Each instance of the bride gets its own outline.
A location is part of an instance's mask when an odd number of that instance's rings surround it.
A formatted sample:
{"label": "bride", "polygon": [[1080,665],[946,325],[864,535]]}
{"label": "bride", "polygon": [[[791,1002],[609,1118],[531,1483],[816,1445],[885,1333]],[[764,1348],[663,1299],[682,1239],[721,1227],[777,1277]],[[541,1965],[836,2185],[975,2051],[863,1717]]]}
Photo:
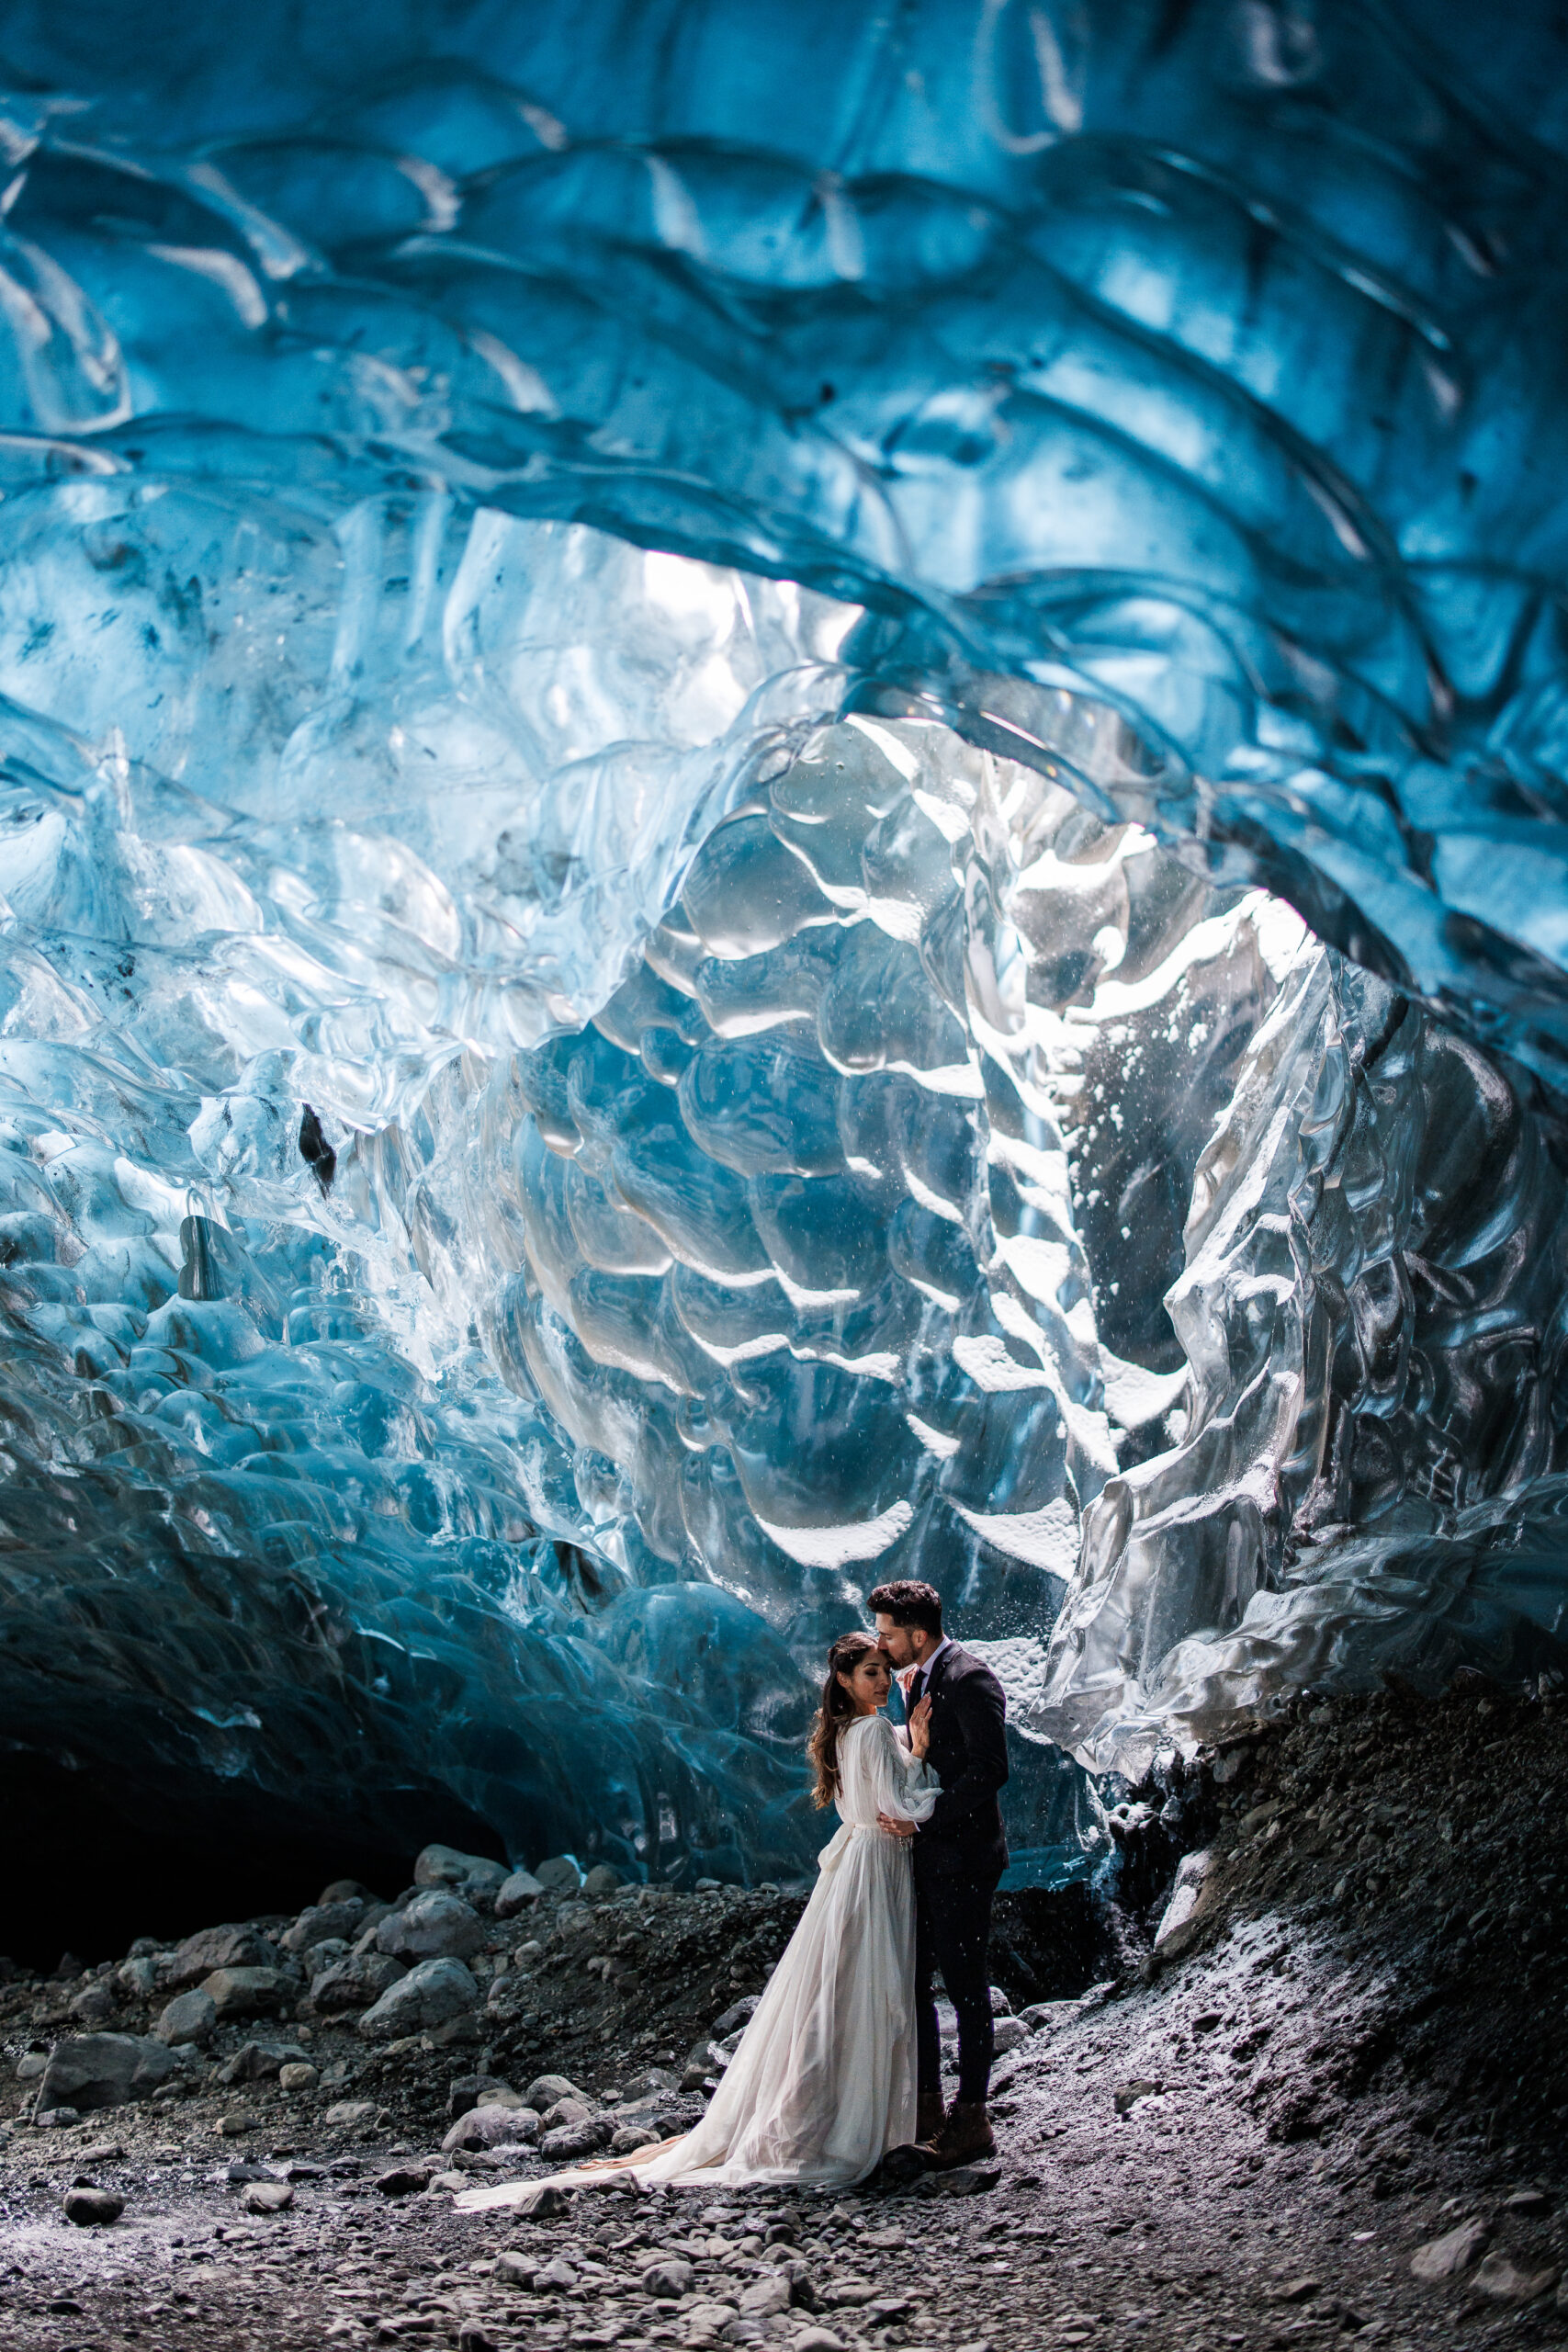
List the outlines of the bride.
{"label": "bride", "polygon": [[[910,1841],[914,1826],[929,1817],[941,1788],[924,1762],[931,1702],[925,1699],[911,1717],[907,1742],[883,1712],[892,1679],[889,1662],[873,1636],[855,1631],[835,1641],[810,1747],[818,1807],[836,1805],[842,1825],[822,1852],[811,1899],[700,2124],[681,2138],[556,2177],[562,2185],[588,2185],[632,2169],[644,2180],[693,2186],[764,2182],[845,2188],[869,2176],[888,2150],[914,2140],[917,2107],[914,2021],[915,1918]],[[529,2193],[527,2184],[509,2184],[460,2197],[463,2210],[504,2204]],[[908,1827],[884,1828],[878,1816]]]}

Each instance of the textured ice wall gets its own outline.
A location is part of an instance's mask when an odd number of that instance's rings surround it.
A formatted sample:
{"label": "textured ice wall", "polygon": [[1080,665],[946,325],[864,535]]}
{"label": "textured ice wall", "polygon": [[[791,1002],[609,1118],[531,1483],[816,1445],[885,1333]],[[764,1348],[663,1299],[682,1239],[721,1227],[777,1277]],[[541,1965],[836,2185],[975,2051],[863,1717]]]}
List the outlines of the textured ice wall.
{"label": "textured ice wall", "polygon": [[[622,1856],[783,1867],[801,1692],[789,1660],[868,1575],[927,1544],[1054,1726],[1092,1742],[1368,1653],[1314,1632],[1334,1549],[1301,1538],[1428,1497],[1445,1561],[1497,1555],[1463,1513],[1556,1464],[1555,1130],[1517,1069],[1559,1069],[1562,1031],[1561,36],[1530,11],[1400,18],[1353,8],[933,6],[896,17],[736,6],[375,12],[219,18],[175,4],[149,33],[116,10],[9,11],[0,669],[7,712],[8,1454],[17,1463],[7,1725],[140,1767],[283,1777],[313,1738],[346,1791],[400,1770],[458,1786],[524,1845],[592,1832]],[[1364,1106],[1298,1168],[1266,1117],[1283,937],[1240,887],[1261,877],[1389,982],[1516,1060],[1460,1065],[1431,1029],[1370,1146]],[[1421,1140],[1473,1096],[1540,1175],[1498,1161],[1489,1238],[1432,1250]],[[1359,1050],[1344,973],[1312,955],[1292,983],[1303,1100]],[[1223,1113],[1239,1161],[1205,1174],[1176,1337],[1165,1316],[1192,1169]],[[1459,1295],[1495,1250],[1503,1259],[1430,1363],[1420,1264]],[[1074,1511],[1100,1485],[1083,1588],[1042,1655]],[[1362,1559],[1348,1616],[1418,1629],[1419,1567],[1379,1594]],[[750,851],[774,864],[784,927],[753,955]],[[1022,1838],[1051,1840],[1075,1799],[1050,1772],[1024,1792]],[[1331,1230],[1312,1189],[1334,1170],[1371,1232]],[[924,778],[865,784],[869,721]],[[1512,1604],[1472,1611],[1463,1641],[1507,1651]],[[570,518],[709,562],[619,550]],[[811,797],[852,743],[848,804]],[[726,1372],[721,1414],[693,1405],[710,1363]],[[1235,1280],[1213,1272],[1212,1182]],[[1094,829],[1062,840],[1069,790]]]}

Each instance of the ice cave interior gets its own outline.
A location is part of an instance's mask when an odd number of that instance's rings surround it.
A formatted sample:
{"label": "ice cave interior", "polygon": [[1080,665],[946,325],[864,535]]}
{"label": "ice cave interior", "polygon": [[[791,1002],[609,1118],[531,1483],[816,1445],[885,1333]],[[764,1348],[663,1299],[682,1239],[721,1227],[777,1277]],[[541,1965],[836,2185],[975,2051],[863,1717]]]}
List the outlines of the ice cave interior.
{"label": "ice cave interior", "polygon": [[1568,703],[1564,618],[1568,36],[1551,10],[1362,0],[535,1],[249,10],[11,0],[0,16],[0,1783],[8,1849],[90,1856],[100,1905],[195,1880],[193,1922],[243,1860],[251,1887],[390,1863],[431,1834],[525,1861],[564,1849],[649,1877],[795,1878],[820,1840],[799,1761],[821,1651],[884,1577],[927,1576],[1010,1689],[1014,1877],[1043,1883],[1094,1870],[1120,1782],[1289,1692],[1479,1669],[1517,1682],[1568,1666]]}

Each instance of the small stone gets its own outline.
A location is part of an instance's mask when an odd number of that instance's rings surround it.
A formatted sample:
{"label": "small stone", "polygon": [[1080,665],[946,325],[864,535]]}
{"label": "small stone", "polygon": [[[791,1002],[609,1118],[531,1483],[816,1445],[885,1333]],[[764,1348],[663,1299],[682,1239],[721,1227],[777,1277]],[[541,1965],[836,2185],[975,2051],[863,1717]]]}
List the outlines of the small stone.
{"label": "small stone", "polygon": [[1490,2241],[1491,2230],[1483,2221],[1472,2219],[1417,2248],[1411,2259],[1410,2267],[1413,2276],[1426,2283],[1441,2283],[1461,2275],[1477,2260]]}
{"label": "small stone", "polygon": [[1499,2251],[1488,2254],[1480,2264],[1470,2283],[1475,2291],[1506,2306],[1521,2307],[1543,2299],[1557,2283],[1559,2273],[1556,2265],[1522,2271]]}
{"label": "small stone", "polygon": [[1030,2039],[1030,2028],[1022,2018],[1009,2016],[997,2018],[993,2029],[995,2052],[999,2056],[1020,2046]]}
{"label": "small stone", "polygon": [[374,2185],[384,2198],[395,2199],[423,2190],[428,2187],[432,2175],[432,2168],[411,2165],[392,2167],[378,2177]]}
{"label": "small stone", "polygon": [[609,2142],[609,2153],[617,2156],[632,2154],[642,2148],[657,2144],[661,2136],[658,2132],[645,2125],[627,2124],[615,2130]]}
{"label": "small stone", "polygon": [[1147,2098],[1160,2095],[1163,2086],[1156,2080],[1137,2079],[1119,2086],[1114,2093],[1114,2111],[1120,2116],[1125,2116],[1142,2100]]}
{"label": "small stone", "polygon": [[251,2041],[244,2043],[219,2071],[219,2080],[224,2084],[266,2080],[278,2077],[286,2064],[304,2062],[304,2051],[295,2042]]}
{"label": "small stone", "polygon": [[377,2102],[367,2100],[348,2100],[334,2103],[328,2108],[323,2120],[328,2126],[355,2130],[366,2129],[374,2124],[378,2111]]}
{"label": "small stone", "polygon": [[81,2166],[89,2167],[124,2160],[125,2147],[119,2143],[104,2141],[83,2146],[74,2151],[74,2161]]}
{"label": "small stone", "polygon": [[83,2120],[76,2108],[62,2106],[40,2113],[35,2119],[36,2128],[66,2130],[78,2127]]}
{"label": "small stone", "polygon": [[1552,2209],[1551,2199],[1540,2189],[1528,2188],[1512,2193],[1505,2201],[1505,2210],[1522,2218],[1540,2218],[1550,2214]]}
{"label": "small stone", "polygon": [[317,2086],[319,2080],[318,2069],[310,2062],[290,2062],[280,2066],[277,2079],[281,2089],[287,2094],[297,2094],[310,2091]]}
{"label": "small stone", "polygon": [[601,1900],[618,1893],[624,1883],[620,1872],[609,1864],[601,1863],[592,1867],[583,1881],[582,1893],[593,1900]]}
{"label": "small stone", "polygon": [[158,2040],[171,2046],[185,2043],[203,2044],[210,2040],[218,2022],[217,2007],[211,1997],[204,1990],[191,1989],[177,1995],[166,2005],[153,2028],[153,2033]]}
{"label": "small stone", "polygon": [[498,1890],[495,1898],[495,1910],[497,1917],[503,1919],[511,1918],[537,1901],[545,1891],[539,1880],[525,1870],[519,1870],[506,1878]]}
{"label": "small stone", "polygon": [[226,2138],[236,2138],[245,2136],[256,2128],[256,2118],[242,2110],[231,2110],[220,2116],[217,2121],[216,2128],[220,2135]]}
{"label": "small stone", "polygon": [[790,2308],[790,2291],[787,2280],[784,2277],[776,2276],[771,2278],[759,2280],[742,2290],[739,2300],[739,2309],[742,2314],[759,2318],[784,2312]]}
{"label": "small stone", "polygon": [[578,2276],[565,2258],[558,2256],[536,2271],[533,2284],[540,2291],[551,2290],[569,2290],[578,2283]]}
{"label": "small stone", "polygon": [[791,2339],[791,2352],[845,2352],[843,2339],[825,2327],[810,2326],[795,2335]]}
{"label": "small stone", "polygon": [[570,2211],[571,2195],[549,2181],[541,2181],[508,2202],[516,2218],[542,2221],[556,2219]]}
{"label": "small stone", "polygon": [[463,2320],[459,2324],[457,2340],[459,2352],[495,2352],[494,2340],[479,2320],[470,2317]]}
{"label": "small stone", "polygon": [[1323,2290],[1321,2282],[1309,2277],[1303,2277],[1287,2281],[1275,2290],[1275,2301],[1287,2304],[1301,2304],[1312,2300]]}
{"label": "small stone", "polygon": [[37,2079],[45,2072],[49,2062],[48,2053],[41,2052],[28,2052],[17,2060],[15,2070],[16,2080],[25,2082]]}
{"label": "small stone", "polygon": [[272,2215],[288,2210],[294,2203],[294,2190],[288,2183],[273,2178],[250,2183],[243,2188],[240,2201],[245,2211],[263,2216]]}
{"label": "small stone", "polygon": [[434,2174],[429,2182],[426,2194],[432,2196],[438,2194],[455,2194],[465,2190],[469,2186],[468,2177],[461,2172],[446,2171]]}
{"label": "small stone", "polygon": [[124,2211],[123,2199],[112,2193],[95,2187],[78,2186],[67,2191],[62,2202],[68,2220],[79,2226],[90,2226],[112,2223]]}
{"label": "small stone", "polygon": [[532,2286],[537,2267],[534,2260],[519,2253],[508,2250],[497,2256],[493,2276],[503,2284],[513,2287],[527,2288]]}

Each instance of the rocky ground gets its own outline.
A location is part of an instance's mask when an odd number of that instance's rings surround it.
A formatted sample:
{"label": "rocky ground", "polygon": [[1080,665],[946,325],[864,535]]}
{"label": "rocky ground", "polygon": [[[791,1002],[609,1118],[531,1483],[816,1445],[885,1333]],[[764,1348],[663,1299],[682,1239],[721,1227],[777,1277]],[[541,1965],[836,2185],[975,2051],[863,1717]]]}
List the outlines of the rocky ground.
{"label": "rocky ground", "polygon": [[1568,2331],[1562,2145],[1568,2122],[1568,1955],[1562,1937],[1568,1812],[1568,1707],[1471,1689],[1432,1704],[1398,1693],[1314,1707],[1134,1793],[1113,1821],[1122,1849],[1117,1907],[1092,1919],[1080,1897],[1011,1899],[994,1949],[1006,2051],[997,2072],[998,2162],[829,2197],[614,2189],[540,2197],[532,2213],[457,2213],[454,2191],[509,2177],[542,2183],[570,2153],[672,2129],[695,2114],[799,1908],[798,1891],[574,1889],[570,1864],[527,1883],[436,1848],[421,1858],[420,1884],[390,1905],[341,1884],[301,1919],[257,1919],[96,1967],[0,1984],[10,2094],[0,2127],[0,2346],[103,2352],[135,2344],[315,2352],[321,2345],[580,2346],[978,2346],[1283,2352],[1355,2337],[1385,2352],[1558,2342]]}

